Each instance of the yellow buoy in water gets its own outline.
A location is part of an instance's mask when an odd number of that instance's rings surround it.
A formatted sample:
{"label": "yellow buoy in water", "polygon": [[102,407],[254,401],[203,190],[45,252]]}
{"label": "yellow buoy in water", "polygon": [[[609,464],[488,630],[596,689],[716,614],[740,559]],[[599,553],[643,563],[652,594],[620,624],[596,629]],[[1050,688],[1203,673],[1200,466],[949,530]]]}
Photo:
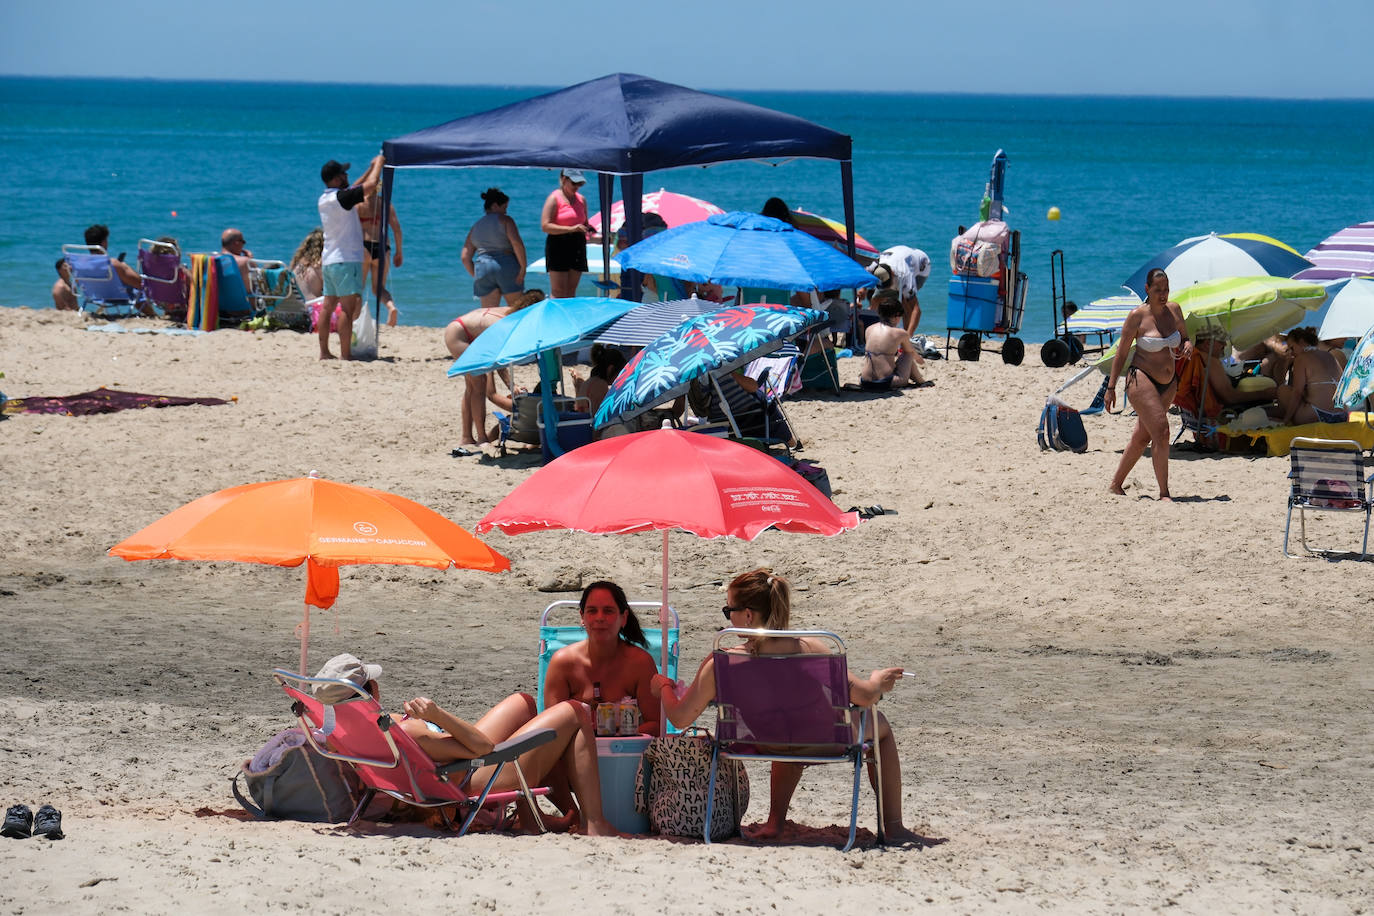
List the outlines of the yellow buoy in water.
{"label": "yellow buoy in water", "polygon": [[1061,214],[1059,208],[1056,206],[1051,206],[1047,213],[1047,219],[1051,221],[1056,221],[1060,220]]}

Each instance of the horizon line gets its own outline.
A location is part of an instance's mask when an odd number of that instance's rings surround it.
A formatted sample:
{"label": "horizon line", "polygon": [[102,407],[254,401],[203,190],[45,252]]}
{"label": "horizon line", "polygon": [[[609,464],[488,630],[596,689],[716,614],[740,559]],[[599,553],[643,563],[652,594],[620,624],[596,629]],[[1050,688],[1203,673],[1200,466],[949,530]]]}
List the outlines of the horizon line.
{"label": "horizon line", "polygon": [[[1004,92],[882,90],[878,89],[790,88],[687,87],[710,93],[764,93],[828,95],[931,96],[975,96],[1001,98],[1144,99],[1259,101],[1374,102],[1374,96],[1343,96],[1184,94],[1119,92],[1084,93],[1053,91]],[[526,90],[542,93],[566,88],[589,80],[564,85],[503,83],[375,82],[353,82],[332,80],[219,78],[204,77],[182,78],[154,76],[116,76],[85,74],[33,74],[0,72],[0,79],[41,80],[98,80],[134,83],[179,83],[278,86],[334,86],[349,87]]]}

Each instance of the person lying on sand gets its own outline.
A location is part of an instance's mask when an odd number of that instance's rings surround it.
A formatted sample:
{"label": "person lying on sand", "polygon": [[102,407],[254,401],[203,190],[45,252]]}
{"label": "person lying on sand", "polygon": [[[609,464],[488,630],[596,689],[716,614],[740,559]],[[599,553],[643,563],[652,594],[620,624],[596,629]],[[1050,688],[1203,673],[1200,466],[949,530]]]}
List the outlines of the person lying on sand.
{"label": "person lying on sand", "polygon": [[[594,836],[619,835],[603,814],[595,740],[584,709],[578,703],[559,703],[536,715],[534,698],[518,692],[501,701],[473,724],[452,714],[427,697],[416,697],[403,704],[405,716],[399,718],[399,725],[438,764],[477,758],[489,753],[497,744],[535,729],[552,728],[558,736],[553,741],[526,752],[517,759],[527,779],[533,784],[565,781],[577,795],[581,814],[581,832]],[[349,680],[369,692],[380,704],[380,666],[364,664],[352,655],[342,654],[328,661],[316,677]],[[514,768],[504,768],[492,788],[494,792],[518,790],[519,777]],[[473,786],[483,786],[493,778],[495,764],[475,770],[470,780]],[[332,702],[327,693],[331,687],[346,692],[342,685],[327,685],[315,693],[323,702]]]}
{"label": "person lying on sand", "polygon": [[[737,576],[727,587],[727,604],[724,609],[731,627],[783,630],[790,626],[790,587],[785,579],[762,567]],[[869,768],[870,781],[882,799],[884,826],[888,841],[895,844],[934,845],[944,840],[925,837],[908,829],[903,822],[900,762],[893,733],[887,719],[879,712],[875,716],[880,755],[884,763],[879,786],[873,766]],[[716,696],[714,661],[709,655],[700,668],[695,679],[679,699],[672,680],[662,675],[654,675],[653,686],[671,723],[682,729],[690,725]],[[765,822],[742,831],[749,839],[771,839],[780,837],[787,823],[786,815],[804,768],[801,764],[773,762],[770,775],[770,810]],[[861,680],[850,673],[850,701],[858,705],[872,705],[902,678],[902,667],[873,670],[869,678]],[[732,650],[764,655],[827,651],[807,639],[770,637],[750,640],[745,646]]]}

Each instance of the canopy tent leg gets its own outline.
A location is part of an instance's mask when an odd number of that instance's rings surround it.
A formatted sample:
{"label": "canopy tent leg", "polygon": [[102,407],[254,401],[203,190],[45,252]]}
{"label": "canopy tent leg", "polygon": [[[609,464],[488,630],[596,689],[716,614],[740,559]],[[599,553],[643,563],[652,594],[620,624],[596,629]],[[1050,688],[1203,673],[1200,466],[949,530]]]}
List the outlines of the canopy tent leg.
{"label": "canopy tent leg", "polygon": [[[642,209],[643,181],[643,173],[621,174],[621,190],[625,219],[622,230],[630,244],[636,243],[642,239],[643,227]],[[621,278],[622,296],[632,301],[639,302],[642,294],[642,276],[639,271],[623,270]],[[609,213],[609,207],[602,212]]]}
{"label": "canopy tent leg", "polygon": [[614,191],[614,176],[606,173],[598,173],[598,187],[602,217],[601,226],[602,270],[601,281],[598,285],[605,295],[610,296],[612,288],[610,277],[611,247],[611,215]]}

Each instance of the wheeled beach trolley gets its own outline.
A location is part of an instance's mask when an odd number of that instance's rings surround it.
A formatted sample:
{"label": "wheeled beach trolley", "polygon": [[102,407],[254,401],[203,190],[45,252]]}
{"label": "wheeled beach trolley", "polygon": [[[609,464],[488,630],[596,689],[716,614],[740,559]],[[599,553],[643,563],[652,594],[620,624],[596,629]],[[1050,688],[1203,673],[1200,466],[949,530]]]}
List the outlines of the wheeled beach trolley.
{"label": "wheeled beach trolley", "polygon": [[959,334],[958,351],[961,360],[978,360],[985,338],[1006,337],[1000,352],[1005,363],[1018,366],[1024,357],[1024,343],[1018,338],[1027,292],[1027,277],[1020,269],[1020,232],[1011,230],[1003,219],[1002,195],[1007,157],[1001,149],[994,157],[980,212],[980,221],[968,228],[960,227],[959,234],[952,240],[950,252],[951,276],[948,300],[946,354],[955,335]]}

